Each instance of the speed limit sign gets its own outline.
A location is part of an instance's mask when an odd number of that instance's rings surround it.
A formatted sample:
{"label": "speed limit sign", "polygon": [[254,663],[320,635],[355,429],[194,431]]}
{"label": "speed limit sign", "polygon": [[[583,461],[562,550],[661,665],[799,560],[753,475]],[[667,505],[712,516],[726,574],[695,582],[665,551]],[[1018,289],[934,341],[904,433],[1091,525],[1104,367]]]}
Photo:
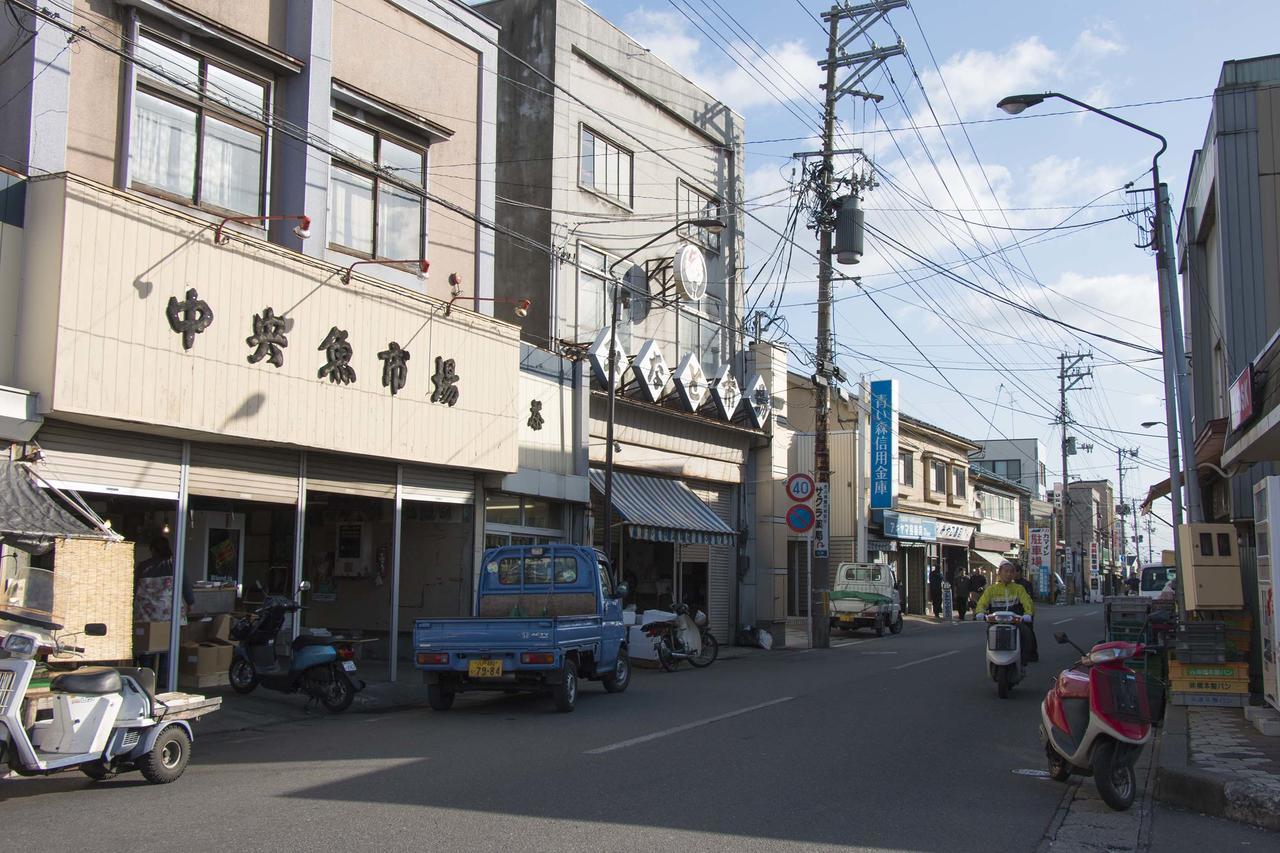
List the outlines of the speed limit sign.
{"label": "speed limit sign", "polygon": [[794,501],[802,503],[811,500],[815,491],[815,480],[807,473],[797,473],[790,476],[786,482],[786,493]]}

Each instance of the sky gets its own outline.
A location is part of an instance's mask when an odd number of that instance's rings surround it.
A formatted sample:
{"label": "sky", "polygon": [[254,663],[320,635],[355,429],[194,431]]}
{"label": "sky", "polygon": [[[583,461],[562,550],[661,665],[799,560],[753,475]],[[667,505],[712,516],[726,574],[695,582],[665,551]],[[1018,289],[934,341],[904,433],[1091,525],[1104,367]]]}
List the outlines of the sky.
{"label": "sky", "polygon": [[[1071,477],[1117,481],[1117,447],[1139,450],[1125,478],[1125,496],[1145,496],[1148,486],[1169,476],[1164,427],[1143,430],[1142,421],[1165,421],[1161,363],[1149,351],[1161,347],[1154,259],[1126,214],[1132,201],[1124,187],[1148,188],[1156,140],[1097,116],[1051,101],[1012,120],[993,106],[1008,93],[1061,91],[1161,133],[1170,141],[1159,167],[1178,211],[1192,154],[1202,143],[1222,62],[1277,52],[1280,5],[1272,0],[1169,0],[1159,3],[916,0],[873,27],[869,37],[880,47],[902,42],[906,55],[891,58],[863,86],[884,98],[878,104],[847,96],[838,103],[839,147],[861,149],[874,168],[854,156],[841,159],[842,173],[874,177],[879,184],[863,192],[869,234],[862,263],[842,269],[863,282],[836,281],[834,316],[837,362],[848,376],[900,380],[901,411],[976,440],[1038,437],[1046,449],[1050,484],[1061,479],[1057,414],[1059,353],[1092,352],[1093,377],[1068,397],[1079,443],[1094,446],[1070,458]],[[806,0],[587,0],[602,15],[745,118],[746,252],[747,305],[780,317],[769,334],[791,346],[793,367],[808,374],[816,331],[816,240],[802,211],[792,239],[787,225],[802,167],[792,154],[819,148],[821,68],[827,37],[820,15],[831,4]],[[1171,547],[1168,500],[1156,505],[1155,549]],[[1124,345],[1076,332],[993,299],[990,293]]]}

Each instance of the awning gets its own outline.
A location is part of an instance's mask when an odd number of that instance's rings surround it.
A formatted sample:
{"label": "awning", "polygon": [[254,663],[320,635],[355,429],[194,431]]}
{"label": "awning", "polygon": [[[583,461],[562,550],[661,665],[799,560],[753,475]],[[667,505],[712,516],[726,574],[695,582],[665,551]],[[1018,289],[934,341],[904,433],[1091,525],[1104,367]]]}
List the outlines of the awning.
{"label": "awning", "polygon": [[1003,554],[997,552],[974,549],[970,551],[972,555],[988,565],[993,569],[998,569],[1001,563],[1007,559]]}
{"label": "awning", "polygon": [[[1207,468],[1211,471],[1219,465],[1223,451],[1227,422],[1227,418],[1218,418],[1209,422],[1196,441],[1195,454],[1197,471]],[[1156,500],[1169,494],[1171,490],[1170,478],[1166,478],[1150,487],[1146,496],[1139,508],[1141,513],[1148,513]],[[1182,475],[1185,481],[1185,466]]]}
{"label": "awning", "polygon": [[[627,531],[633,538],[683,544],[736,545],[736,533],[723,521],[681,481],[614,471],[612,489],[613,508],[627,521]],[[604,472],[592,469],[590,473],[591,484],[600,494],[604,492]]]}
{"label": "awning", "polygon": [[112,538],[107,534],[94,530],[61,507],[46,492],[35,485],[22,464],[0,459],[0,542],[36,554],[45,553],[57,538]]}

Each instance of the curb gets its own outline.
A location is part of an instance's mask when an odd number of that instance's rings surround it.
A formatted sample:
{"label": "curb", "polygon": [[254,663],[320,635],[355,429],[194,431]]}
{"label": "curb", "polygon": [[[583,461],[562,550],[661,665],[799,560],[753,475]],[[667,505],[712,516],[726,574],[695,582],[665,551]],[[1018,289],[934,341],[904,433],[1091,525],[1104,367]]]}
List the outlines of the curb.
{"label": "curb", "polygon": [[1156,771],[1154,796],[1157,801],[1274,831],[1280,831],[1280,789],[1274,790],[1250,781],[1234,781],[1212,773],[1194,768],[1190,764],[1187,708],[1170,705],[1160,737],[1160,765]]}

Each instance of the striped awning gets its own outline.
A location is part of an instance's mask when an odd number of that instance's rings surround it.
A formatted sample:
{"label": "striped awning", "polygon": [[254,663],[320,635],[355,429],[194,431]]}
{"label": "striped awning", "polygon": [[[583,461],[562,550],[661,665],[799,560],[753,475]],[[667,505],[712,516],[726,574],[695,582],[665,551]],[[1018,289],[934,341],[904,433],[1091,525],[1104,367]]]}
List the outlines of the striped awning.
{"label": "striped awning", "polygon": [[[682,544],[701,544],[731,546],[736,543],[736,533],[681,481],[614,471],[612,489],[613,508],[627,521],[627,531],[633,538]],[[592,487],[603,495],[604,489],[604,471],[590,470]]]}

